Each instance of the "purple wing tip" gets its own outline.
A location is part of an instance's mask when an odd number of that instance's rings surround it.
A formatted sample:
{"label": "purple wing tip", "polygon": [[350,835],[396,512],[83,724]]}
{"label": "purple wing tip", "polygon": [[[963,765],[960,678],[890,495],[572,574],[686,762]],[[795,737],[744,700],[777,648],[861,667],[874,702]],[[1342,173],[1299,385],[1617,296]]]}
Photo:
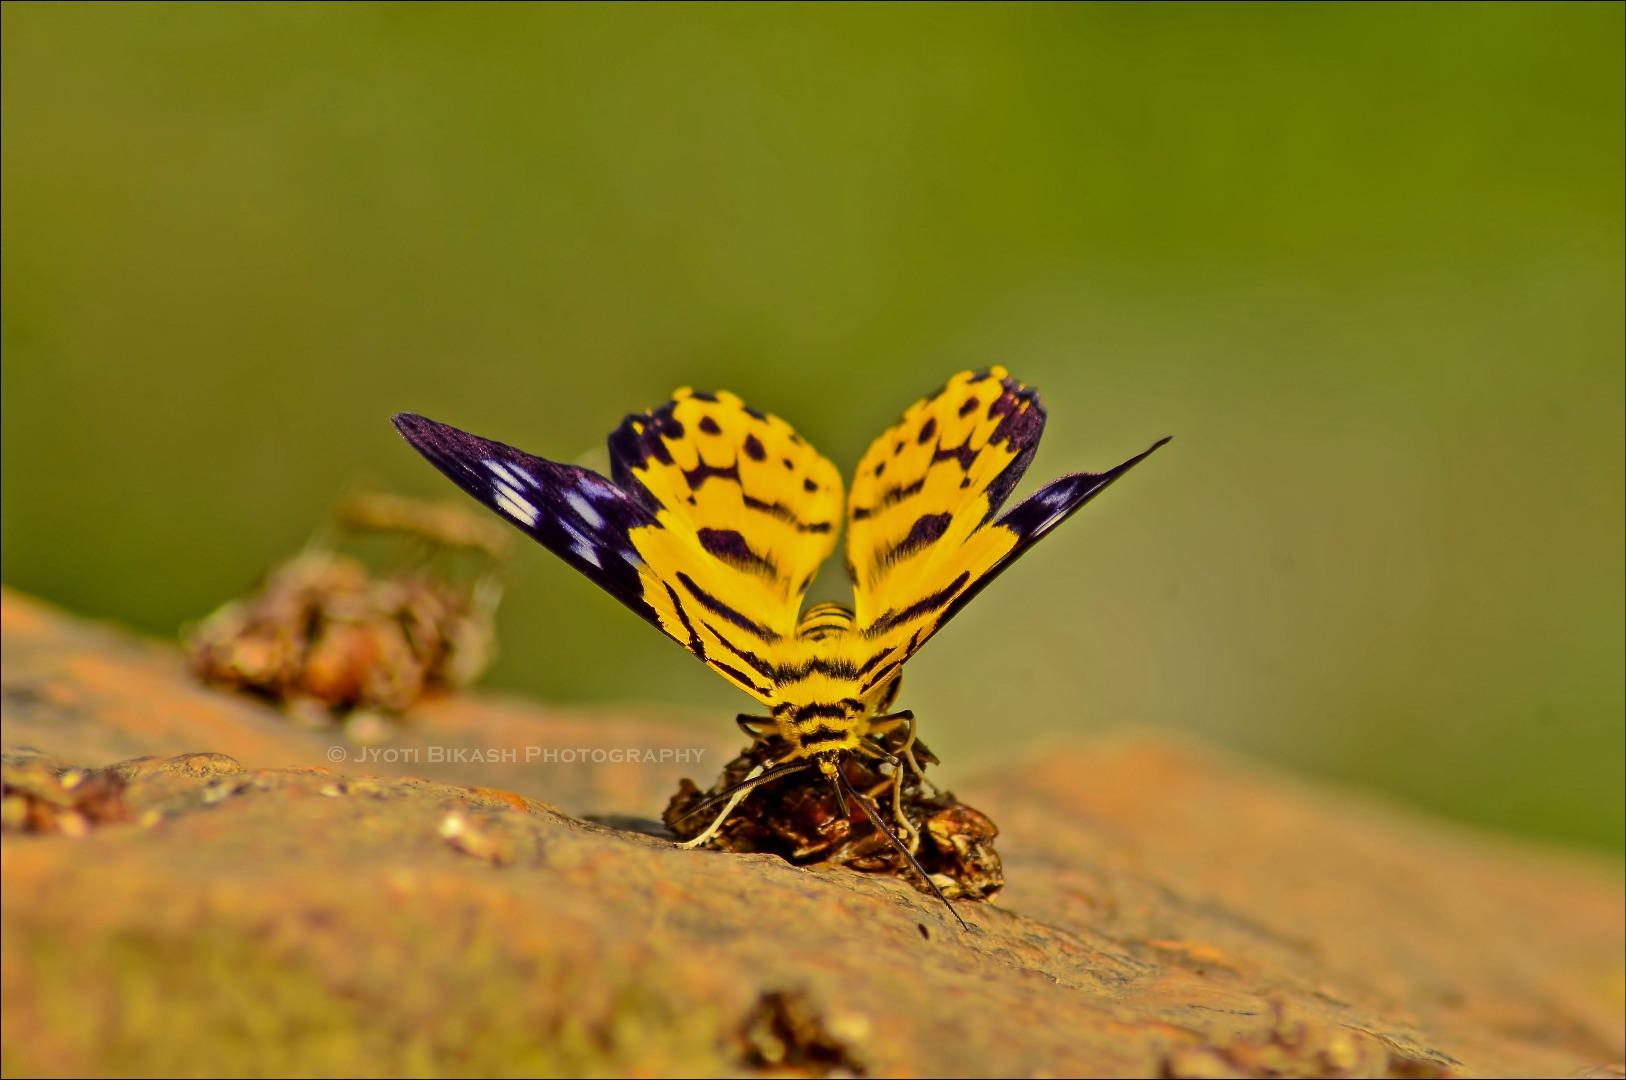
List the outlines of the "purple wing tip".
{"label": "purple wing tip", "polygon": [[437,437],[445,431],[445,426],[418,414],[407,412],[402,412],[392,416],[392,424],[403,437],[415,447],[421,449],[437,441]]}
{"label": "purple wing tip", "polygon": [[1148,457],[1160,448],[1172,440],[1172,436],[1164,436],[1156,441],[1145,450],[1106,472],[1098,475],[1102,477],[1115,477],[1122,474]]}

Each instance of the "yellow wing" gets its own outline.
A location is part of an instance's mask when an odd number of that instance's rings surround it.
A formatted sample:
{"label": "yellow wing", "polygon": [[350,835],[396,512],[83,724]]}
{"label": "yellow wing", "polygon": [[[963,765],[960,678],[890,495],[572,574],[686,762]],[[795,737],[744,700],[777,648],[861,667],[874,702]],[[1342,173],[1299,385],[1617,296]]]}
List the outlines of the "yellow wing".
{"label": "yellow wing", "polygon": [[733,394],[703,394],[684,389],[657,410],[628,417],[610,438],[613,482],[584,469],[553,462],[409,413],[394,420],[406,439],[455,482],[677,641],[714,670],[767,705],[776,702],[778,672],[793,651],[796,618],[807,586],[836,541],[843,498],[840,475],[782,420],[750,410]]}
{"label": "yellow wing", "polygon": [[774,671],[787,656],[805,591],[837,540],[844,492],[839,473],[783,420],[746,407],[736,395],[702,393],[683,388],[667,404],[648,413],[629,416],[609,440],[615,484],[653,515],[662,528],[633,532],[632,542],[662,588],[646,590],[645,598],[670,634],[678,626],[690,637],[687,647],[739,685],[741,672],[754,673],[745,688],[767,703],[773,700]]}
{"label": "yellow wing", "polygon": [[849,498],[847,561],[854,582],[856,621],[861,633],[876,643],[877,671],[888,671],[903,662],[997,574],[1074,511],[1167,440],[1107,472],[1074,474],[1049,485],[1001,518],[994,519],[1032,459],[1046,418],[1036,393],[995,367],[956,375],[935,395],[917,402],[869,448],[854,477]]}

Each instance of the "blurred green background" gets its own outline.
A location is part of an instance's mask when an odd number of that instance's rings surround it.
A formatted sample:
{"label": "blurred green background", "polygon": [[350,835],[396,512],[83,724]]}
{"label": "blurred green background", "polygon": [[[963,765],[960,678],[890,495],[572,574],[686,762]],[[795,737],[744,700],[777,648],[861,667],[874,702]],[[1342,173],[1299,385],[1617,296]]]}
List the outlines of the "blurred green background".
{"label": "blurred green background", "polygon": [[[1044,391],[1051,426],[1028,483],[1114,463],[1166,432],[1177,440],[989,590],[912,665],[905,693],[954,778],[1045,739],[1143,723],[1177,727],[1308,772],[1373,786],[1468,821],[1616,849],[1623,840],[1623,5],[743,6],[109,5],[6,3],[3,18],[3,579],[71,607],[165,634],[237,593],[298,545],[358,477],[417,494],[452,492],[388,427],[392,411],[414,409],[552,457],[602,461],[602,435],[679,384],[729,388],[788,418],[845,470],[903,407],[958,368],[999,362]],[[559,700],[634,700],[703,706],[725,725],[743,698],[543,553],[523,551],[501,620],[504,654],[490,682]]]}

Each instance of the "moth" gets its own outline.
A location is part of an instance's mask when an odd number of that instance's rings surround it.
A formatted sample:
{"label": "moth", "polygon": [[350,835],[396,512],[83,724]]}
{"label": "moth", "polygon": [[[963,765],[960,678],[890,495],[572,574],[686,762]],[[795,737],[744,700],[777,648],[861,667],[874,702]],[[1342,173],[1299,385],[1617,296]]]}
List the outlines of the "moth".
{"label": "moth", "polygon": [[[916,403],[870,445],[845,492],[838,470],[781,419],[746,406],[736,395],[681,389],[654,411],[629,415],[609,438],[610,476],[541,458],[408,412],[393,418],[402,436],[451,480],[589,578],[762,705],[767,716],[741,716],[740,725],[755,741],[775,740],[776,754],[732,790],[713,830],[755,786],[812,768],[832,784],[843,809],[851,798],[913,863],[913,856],[869,800],[846,780],[840,764],[850,754],[901,764],[880,739],[908,724],[912,745],[913,713],[893,711],[903,665],[983,588],[1044,536],[1169,439],[1165,438],[1109,471],[1065,476],[1000,514],[1036,451],[1046,418],[1038,394],[997,367],[954,375],[938,392]],[[854,602],[802,605],[807,589],[841,533]]]}

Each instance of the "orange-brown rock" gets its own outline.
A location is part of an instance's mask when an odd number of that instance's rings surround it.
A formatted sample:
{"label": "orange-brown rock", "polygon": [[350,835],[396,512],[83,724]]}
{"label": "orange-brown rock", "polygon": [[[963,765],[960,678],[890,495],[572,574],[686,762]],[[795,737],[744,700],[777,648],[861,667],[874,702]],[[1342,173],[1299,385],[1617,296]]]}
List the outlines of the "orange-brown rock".
{"label": "orange-brown rock", "polygon": [[[1620,863],[1491,838],[1150,735],[1061,748],[988,774],[952,762],[942,770],[958,792],[999,822],[1007,885],[995,904],[959,903],[972,931],[961,933],[936,902],[899,881],[834,866],[798,868],[771,856],[682,851],[648,829],[681,776],[710,777],[738,747],[727,717],[708,727],[608,710],[563,710],[475,694],[415,709],[393,742],[364,748],[289,723],[268,707],[193,684],[180,653],[6,594],[0,610],[4,748],[19,790],[81,816],[72,830],[8,830],[0,844],[0,1024],[5,1075],[718,1074],[1323,1076],[1602,1075],[1623,1057],[1623,895]],[[97,800],[117,813],[72,808],[82,777],[104,777]],[[81,777],[56,792],[41,778]]]}

